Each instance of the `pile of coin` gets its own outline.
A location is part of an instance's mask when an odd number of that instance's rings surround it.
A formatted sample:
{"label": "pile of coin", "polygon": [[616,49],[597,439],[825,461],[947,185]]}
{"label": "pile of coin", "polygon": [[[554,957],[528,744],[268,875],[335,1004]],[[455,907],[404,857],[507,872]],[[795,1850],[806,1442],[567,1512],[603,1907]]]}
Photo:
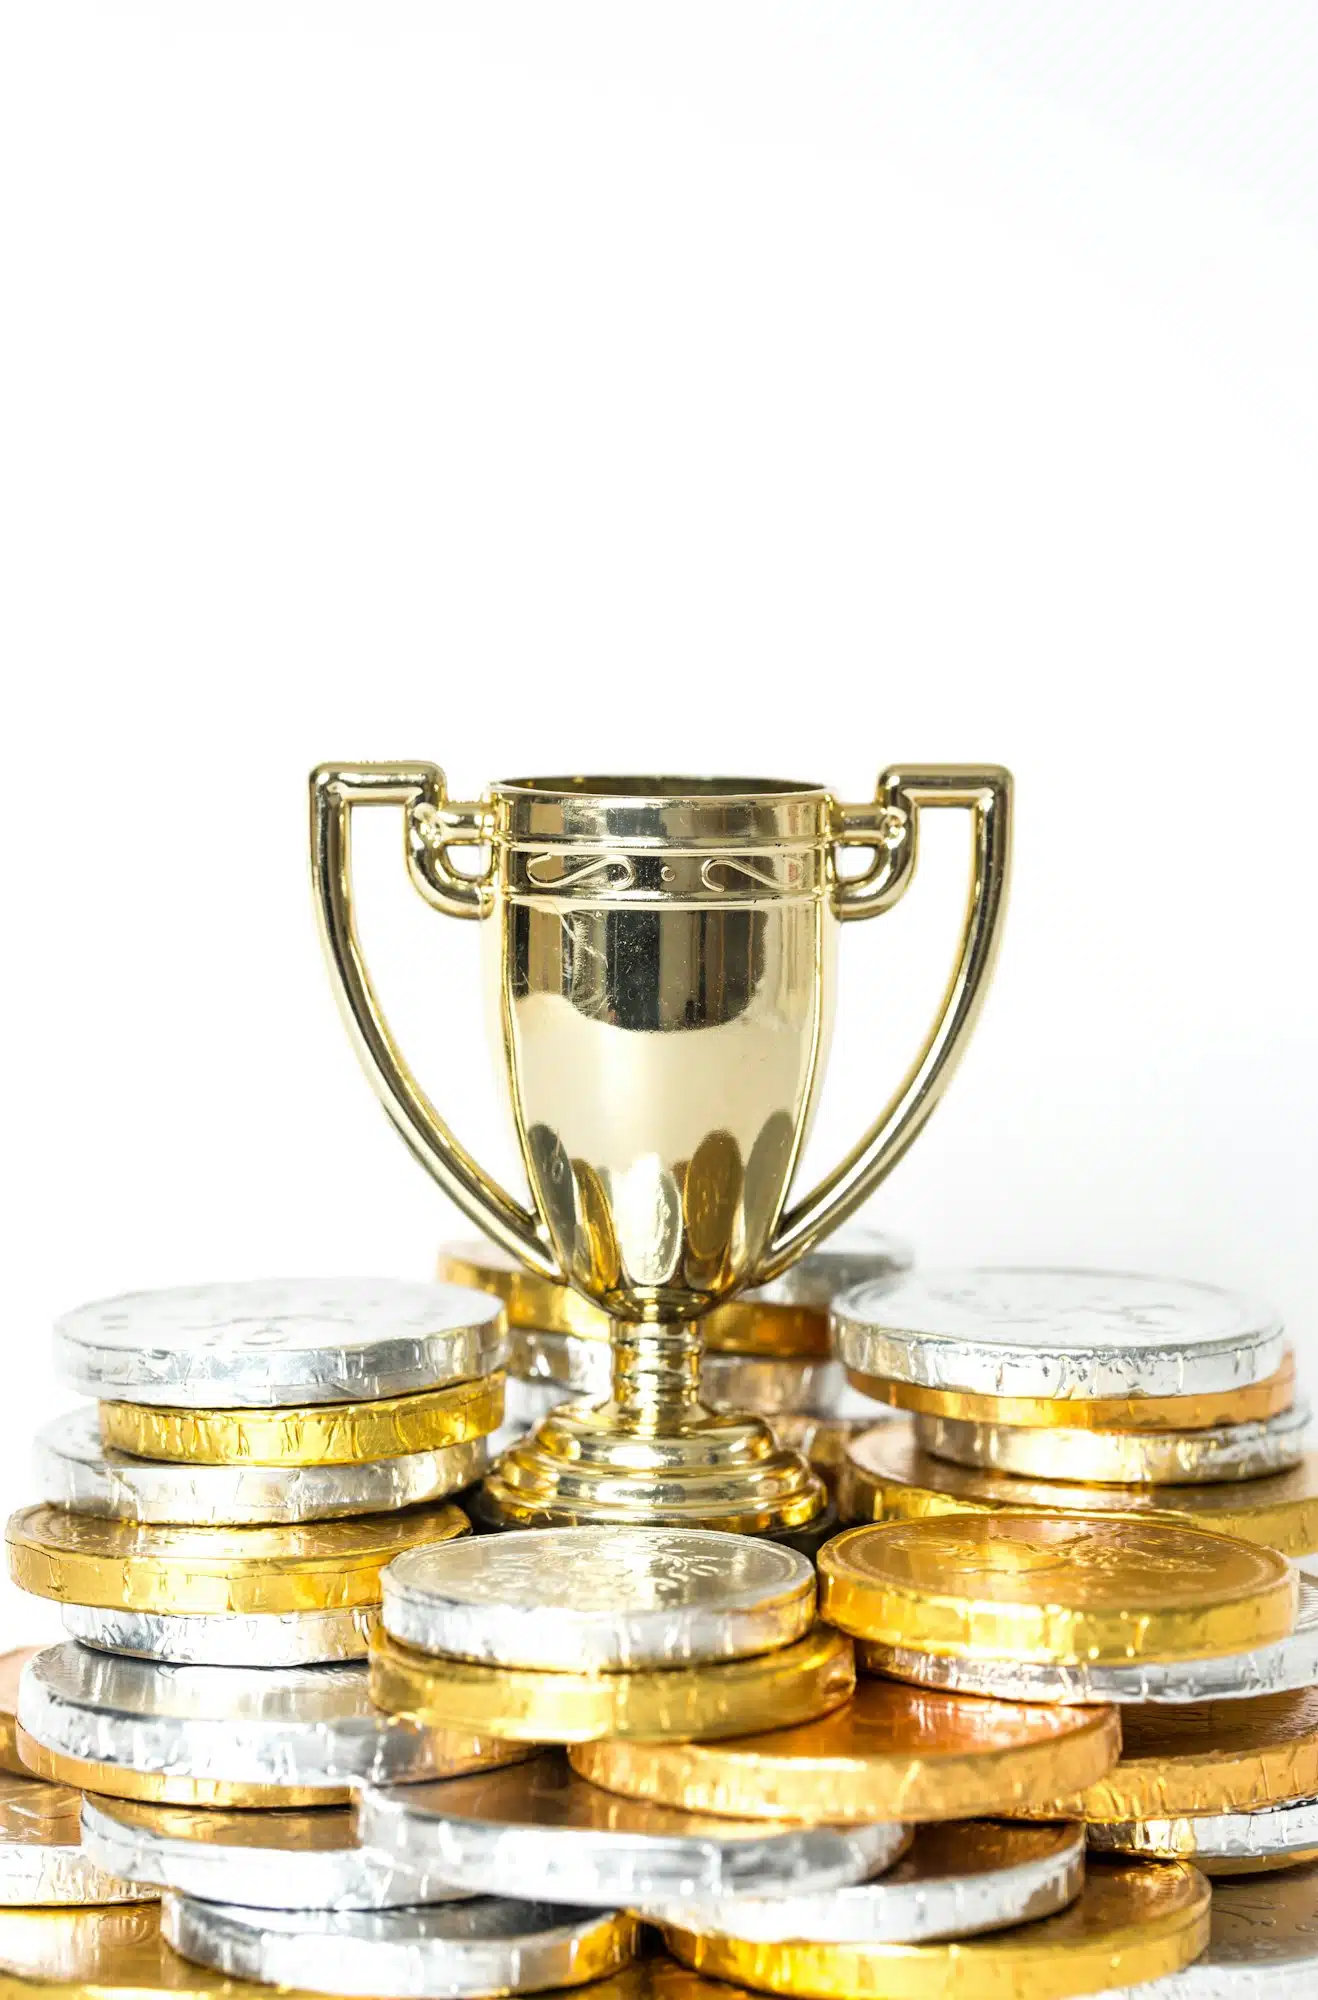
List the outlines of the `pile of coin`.
{"label": "pile of coin", "polygon": [[[830,1346],[829,1310],[838,1294],[863,1284],[882,1288],[898,1282],[912,1264],[911,1249],[897,1238],[860,1225],[843,1228],[777,1279],[718,1307],[703,1322],[702,1399],[714,1410],[748,1412],[767,1420],[781,1444],[802,1451],[830,1488],[841,1470],[846,1446],[885,1414],[882,1405],[850,1385]],[[526,1431],[548,1410],[575,1397],[602,1401],[610,1392],[609,1318],[573,1288],[541,1279],[491,1243],[445,1244],[439,1254],[438,1275],[445,1282],[490,1290],[504,1303],[509,1325],[507,1412],[509,1423]]]}

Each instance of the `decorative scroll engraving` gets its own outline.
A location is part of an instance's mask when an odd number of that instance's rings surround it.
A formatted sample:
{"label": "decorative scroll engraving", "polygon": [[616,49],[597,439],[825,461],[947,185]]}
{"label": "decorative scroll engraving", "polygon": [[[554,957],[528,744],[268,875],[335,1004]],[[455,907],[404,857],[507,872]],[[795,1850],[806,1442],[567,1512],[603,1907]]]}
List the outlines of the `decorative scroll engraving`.
{"label": "decorative scroll engraving", "polygon": [[[634,886],[636,879],[635,863],[625,855],[595,855],[574,866],[561,852],[553,850],[529,857],[524,870],[527,881],[536,886],[560,890],[575,888],[589,882],[595,882],[598,886],[621,890]],[[561,871],[548,874],[547,870]]]}

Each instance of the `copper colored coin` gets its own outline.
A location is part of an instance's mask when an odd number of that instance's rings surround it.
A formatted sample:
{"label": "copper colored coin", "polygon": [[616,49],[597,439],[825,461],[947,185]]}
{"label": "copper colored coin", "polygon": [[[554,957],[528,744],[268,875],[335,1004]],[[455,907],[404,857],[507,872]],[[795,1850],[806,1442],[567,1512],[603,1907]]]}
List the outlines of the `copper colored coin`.
{"label": "copper colored coin", "polygon": [[1088,1773],[1075,1790],[1097,1782],[1116,1762],[1122,1737],[1117,1711],[1111,1707],[1067,1709],[946,1695],[878,1679],[860,1682],[853,1700],[814,1723],[703,1743],[606,1740],[572,1747],[569,1758],[578,1773],[606,1789],[691,1811],[751,1818],[858,1824],[883,1819],[933,1820],[1009,1815],[1057,1797],[1062,1767]]}

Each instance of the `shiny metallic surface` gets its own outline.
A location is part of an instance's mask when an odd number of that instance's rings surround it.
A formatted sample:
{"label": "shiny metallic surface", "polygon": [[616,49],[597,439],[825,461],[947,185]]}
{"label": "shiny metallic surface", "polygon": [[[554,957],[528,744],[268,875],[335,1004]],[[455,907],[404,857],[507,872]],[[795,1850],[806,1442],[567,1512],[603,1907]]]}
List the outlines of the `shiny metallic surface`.
{"label": "shiny metallic surface", "polygon": [[1097,1853],[1119,1853],[1147,1858],[1189,1860],[1211,1873],[1253,1872],[1285,1868],[1318,1855],[1318,1796],[1251,1810],[1116,1822],[1091,1822],[1087,1830],[1088,1846]]}
{"label": "shiny metallic surface", "polygon": [[[727,1353],[706,1349],[701,1362],[700,1386],[702,1399],[711,1409],[731,1411],[741,1409],[772,1419],[782,1414],[881,1418],[884,1410],[851,1386],[840,1363],[826,1358],[792,1358]],[[537,1415],[574,1396],[607,1395],[611,1377],[611,1351],[599,1340],[577,1335],[516,1329],[509,1336],[507,1408],[534,1407],[524,1390],[539,1391]]]}
{"label": "shiny metallic surface", "polygon": [[67,1787],[48,1784],[34,1778],[0,1774],[0,1906],[83,1906],[148,1901],[153,1892],[100,1863],[98,1856],[82,1844],[80,1821],[81,1794]]}
{"label": "shiny metallic surface", "polygon": [[287,1406],[272,1410],[230,1409],[188,1410],[121,1402],[102,1402],[98,1407],[102,1439],[108,1447],[144,1458],[213,1466],[305,1467],[350,1465],[434,1451],[489,1435],[504,1421],[504,1375],[496,1373],[436,1389],[348,1404]]}
{"label": "shiny metallic surface", "polygon": [[1069,1398],[979,1394],[951,1388],[933,1388],[847,1367],[848,1380],[856,1390],[876,1402],[920,1416],[995,1426],[1124,1431],[1183,1431],[1266,1421],[1291,1408],[1297,1395],[1294,1352],[1288,1347],[1278,1370],[1258,1383],[1210,1393],[1160,1396],[1137,1394]]}
{"label": "shiny metallic surface", "polygon": [[859,1222],[851,1222],[837,1229],[769,1282],[745,1295],[746,1301],[779,1305],[807,1305],[827,1312],[838,1295],[861,1284],[892,1285],[913,1267],[914,1253],[908,1242]]}
{"label": "shiny metallic surface", "polygon": [[982,1655],[939,1655],[920,1648],[865,1641],[857,1647],[857,1662],[861,1672],[883,1674],[927,1688],[1010,1701],[1086,1705],[1096,1703],[1183,1704],[1208,1700],[1238,1699],[1305,1688],[1318,1683],[1318,1583],[1301,1576],[1295,1628],[1291,1634],[1271,1644],[1211,1658],[1098,1665],[1084,1661],[1061,1665]]}
{"label": "shiny metallic surface", "polygon": [[405,1716],[383,1714],[369,1699],[366,1668],[358,1663],[293,1669],[167,1666],[99,1653],[70,1642],[42,1651],[24,1672],[19,1694],[19,1726],[55,1755],[157,1775],[302,1789],[335,1788],[372,1781],[387,1783],[450,1775],[518,1757],[517,1748],[472,1735],[449,1737]]}
{"label": "shiny metallic surface", "polygon": [[1209,1939],[1210,1887],[1199,1871],[1182,1863],[1146,1864],[1113,1861],[1088,1870],[1080,1897],[1058,1914],[970,1939],[908,1945],[867,1940],[844,1944],[798,1940],[771,1944],[669,1928],[663,1933],[669,1950],[708,1977],[741,1983],[761,1991],[813,2000],[1068,2000],[1072,1995],[1106,1993],[1113,1981],[1132,1984],[1175,1971],[1194,1960]]}
{"label": "shiny metallic surface", "polygon": [[66,1604],[61,1606],[61,1620],[69,1636],[101,1651],[180,1665],[259,1667],[307,1666],[365,1659],[378,1614],[375,1607],[275,1614],[159,1614]]}
{"label": "shiny metallic surface", "polygon": [[129,1871],[132,1880],[213,1902],[234,1902],[255,1908],[323,1910],[388,1908],[457,1900],[464,1894],[427,1872],[395,1865],[359,1844],[352,1807],[323,1807],[297,1811],[191,1809],[92,1796],[82,1802],[82,1835],[88,1853],[105,1868]]}
{"label": "shiny metallic surface", "polygon": [[1202,1956],[1180,1971],[1147,1984],[1104,1992],[1100,2000],[1307,2000],[1318,1988],[1318,1864],[1312,1863],[1282,1873],[1213,1881],[1210,1938]]}
{"label": "shiny metallic surface", "polygon": [[419,1652],[378,1629],[371,1640],[370,1695],[380,1707],[441,1728],[535,1744],[579,1743],[608,1737],[623,1740],[715,1737],[812,1719],[847,1701],[856,1683],[851,1641],[818,1624],[802,1640],[750,1658],[609,1672],[509,1668]]}
{"label": "shiny metallic surface", "polygon": [[1070,1399],[1211,1394],[1254,1385],[1280,1369],[1286,1349],[1280,1319],[1269,1305],[1210,1286],[1136,1274],[1044,1269],[967,1269],[916,1275],[893,1287],[861,1287],[839,1298],[832,1309],[836,1352],[846,1366],[865,1375],[897,1379],[933,1389],[1006,1397]]}
{"label": "shiny metallic surface", "polygon": [[[563,1280],[614,1317],[611,1395],[598,1406],[552,1411],[487,1480],[488,1499],[509,1524],[547,1526],[631,1518],[759,1531],[804,1525],[824,1505],[820,1482],[757,1421],[712,1413],[699,1402],[700,1319],[745,1288],[771,1280],[855,1211],[911,1144],[934,1107],[977,1016],[995,953],[1009,865],[1011,778],[1000,769],[945,766],[884,772],[872,803],[844,807],[823,788],[762,780],[576,777],[498,783],[479,804],[453,803],[435,764],[323,766],[311,776],[313,880],[329,966],[358,1054],[410,1148],[463,1210],[542,1278]],[[444,1124],[408,1069],[375,995],[355,927],[350,842],[354,807],[402,807],[411,880],[433,908],[486,922],[487,957],[509,1091],[534,1207],[530,1211],[490,1178]],[[936,1020],[902,1085],[859,1143],[818,1187],[786,1206],[822,1076],[831,1021],[837,924],[890,908],[910,881],[924,809],[964,808],[973,828],[972,884],[956,962]],[[487,850],[486,872],[469,875],[451,857],[464,846]],[[838,849],[859,846],[870,858],[858,875],[838,868]]]}
{"label": "shiny metallic surface", "polygon": [[569,1754],[574,1769],[589,1781],[623,1794],[689,1810],[751,1818],[851,1824],[889,1819],[940,1820],[1013,1814],[1052,1800],[1061,1788],[1058,1774],[1065,1768],[1084,1770],[1095,1780],[1113,1767],[1122,1738],[1117,1710],[1107,1707],[1080,1710],[998,1703],[913,1690],[890,1681],[859,1682],[853,1699],[816,1721],[707,1742],[603,1741],[574,1745]]}
{"label": "shiny metallic surface", "polygon": [[1263,1422],[1226,1424],[1206,1429],[1181,1431],[1082,1430],[971,1423],[963,1420],[917,1416],[914,1421],[916,1441],[927,1454],[959,1464],[1038,1479],[1107,1484],[1170,1484],[1248,1480],[1285,1471],[1303,1461],[1312,1413],[1304,1402]]}
{"label": "shiny metallic surface", "polygon": [[365,1608],[379,1604],[381,1570],[405,1548],[470,1534],[470,1522],[457,1506],[446,1504],[399,1513],[268,1528],[171,1527],[102,1519],[44,1505],[21,1510],[9,1519],[6,1532],[11,1576],[20,1588],[61,1603],[158,1614],[259,1614]]}
{"label": "shiny metallic surface", "polygon": [[697,1815],[615,1796],[576,1776],[561,1753],[550,1753],[499,1774],[363,1793],[358,1810],[361,1839],[385,1860],[430,1871],[473,1894],[494,1894],[515,1883],[550,1901],[648,1910],[655,1902],[682,1896],[734,1897],[836,1887],[863,1880],[893,1861],[908,1843],[908,1829],[894,1823],[849,1828],[795,1826]]}
{"label": "shiny metallic surface", "polygon": [[210,1465],[146,1460],[103,1445],[96,1408],[84,1407],[66,1413],[39,1431],[35,1442],[37,1477],[45,1501],[80,1514],[164,1525],[270,1526],[385,1512],[446,1498],[479,1479],[489,1463],[490,1445],[485,1438],[394,1458],[344,1465],[280,1466]]}
{"label": "shiny metallic surface", "polygon": [[27,1776],[26,1769],[18,1753],[16,1716],[18,1689],[23,1668],[41,1647],[16,1648],[0,1656],[0,1770]]}
{"label": "shiny metallic surface", "polygon": [[271,2000],[267,1991],[255,1985],[224,1981],[178,1957],[160,1938],[160,1904],[156,1902],[101,1907],[0,1909],[0,1993],[7,2000],[38,1994],[45,2000],[112,2000],[210,2000]]}
{"label": "shiny metallic surface", "polygon": [[806,1940],[819,1944],[912,1943],[969,1936],[1053,1915],[1076,1899],[1084,1880],[1085,1831],[1074,1823],[1038,1828],[984,1819],[918,1827],[908,1854],[879,1879],[825,1890],[790,1889],[774,1896],[693,1894],[685,1901],[643,1907],[651,1920],[695,1932],[766,1943]]}
{"label": "shiny metallic surface", "polygon": [[214,1284],[129,1294],[82,1306],[55,1322],[55,1363],[62,1378],[92,1398],[185,1407],[255,1407],[349,1402],[410,1393],[490,1372],[501,1365],[503,1316],[486,1295],[469,1288],[377,1278],[294,1278]]}
{"label": "shiny metallic surface", "polygon": [[883,1423],[850,1444],[838,1489],[840,1513],[848,1520],[916,1520],[938,1515],[1028,1513],[1136,1518],[1227,1536],[1273,1550],[1293,1560],[1318,1551],[1318,1452],[1309,1451],[1298,1466],[1267,1478],[1211,1484],[1123,1487],[1036,1480],[952,1464],[920,1451],[909,1422]]}
{"label": "shiny metallic surface", "polygon": [[617,1969],[633,1957],[637,1940],[636,1921],[623,1913],[490,1897],[427,1908],[364,1912],[273,1912],[194,1900],[167,1894],[162,1911],[163,1934],[179,1953],[226,1975],[328,1995],[409,1995],[411,2000],[485,2000],[485,1996],[579,1985]]}
{"label": "shiny metallic surface", "polygon": [[853,1527],[827,1544],[819,1558],[821,1616],[854,1637],[974,1659],[982,1655],[1066,1664],[1197,1658],[1278,1642],[1294,1628],[1299,1582],[1289,1562],[1271,1549],[1174,1525],[1119,1516],[1021,1512],[991,1515],[955,1513]]}
{"label": "shiny metallic surface", "polygon": [[508,1532],[496,1538],[411,1550],[391,1563],[383,1578],[382,1623],[395,1638],[424,1651],[509,1667],[592,1673],[739,1659],[793,1643],[811,1630],[817,1589],[811,1564],[797,1552],[751,1538],[682,1529],[640,1527]]}

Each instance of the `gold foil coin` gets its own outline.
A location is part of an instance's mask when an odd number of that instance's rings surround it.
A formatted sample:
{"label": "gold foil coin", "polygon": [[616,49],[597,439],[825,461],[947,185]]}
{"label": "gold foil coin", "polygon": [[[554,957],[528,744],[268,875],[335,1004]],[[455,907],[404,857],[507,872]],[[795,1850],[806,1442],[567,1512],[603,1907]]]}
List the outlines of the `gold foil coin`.
{"label": "gold foil coin", "polygon": [[912,1425],[892,1422],[874,1428],[850,1446],[839,1488],[839,1507],[847,1520],[910,1520],[959,1512],[998,1512],[1106,1515],[1160,1522],[1247,1541],[1292,1558],[1318,1552],[1318,1452],[1311,1452],[1292,1470],[1266,1478],[1209,1485],[1140,1487],[1080,1485],[1053,1480],[1033,1480],[951,1464],[919,1450]]}
{"label": "gold foil coin", "polygon": [[853,1528],[826,1544],[819,1556],[821,1616],[854,1637],[944,1655],[985,1655],[1054,1664],[1193,1659],[1245,1651],[1282,1638],[1294,1627],[1297,1580],[1286,1560],[1272,1551],[1221,1536],[1132,1518],[1022,1514],[950,1515]]}
{"label": "gold foil coin", "polygon": [[19,1747],[28,1771],[46,1781],[112,1797],[184,1806],[266,1809],[350,1804],[353,1794],[351,1788],[321,1788],[256,1784],[197,1778],[186,1775],[138,1771],[127,1767],[83,1759],[46,1749],[20,1727],[18,1731]]}
{"label": "gold foil coin", "polygon": [[[569,1286],[539,1277],[492,1243],[462,1243],[442,1247],[435,1274],[442,1281],[491,1291],[503,1301],[510,1327],[576,1335],[608,1343],[612,1321],[604,1311]],[[794,1358],[826,1358],[831,1354],[827,1305],[742,1296],[717,1306],[700,1321],[705,1347],[711,1351]]]}
{"label": "gold foil coin", "polygon": [[0,1770],[19,1775],[29,1775],[18,1754],[16,1713],[19,1680],[24,1666],[42,1647],[29,1647],[11,1650],[0,1656]]}
{"label": "gold foil coin", "polygon": [[1295,1357],[1288,1351],[1280,1370],[1259,1382],[1207,1394],[1180,1396],[1069,1398],[1002,1396],[921,1386],[848,1369],[847,1379],[860,1393],[913,1413],[932,1417],[1011,1426],[1107,1430],[1196,1430],[1232,1423],[1264,1421],[1290,1408],[1295,1400]]}
{"label": "gold foil coin", "polygon": [[99,1405],[102,1440],[107,1447],[144,1458],[203,1465],[316,1466],[371,1462],[439,1449],[491,1434],[503,1420],[505,1375],[497,1371],[486,1377],[423,1392],[363,1402],[279,1408],[197,1410],[105,1401]]}
{"label": "gold foil coin", "polygon": [[1280,1694],[1177,1705],[1135,1705],[1124,1711],[1122,1757],[1108,1772],[1081,1789],[1061,1788],[1045,1813],[1035,1808],[1035,1816],[1062,1816],[1102,1822],[1159,1819],[1254,1809],[1318,1795],[1318,1687]]}
{"label": "gold foil coin", "polygon": [[1210,1887],[1197,1869],[1181,1864],[1098,1863],[1089,1869],[1080,1898],[1059,1914],[976,1938],[923,1945],[755,1943],[665,1929],[668,1949],[702,1974],[798,2000],[1053,2000],[1136,1985],[1176,1971],[1200,1955],[1209,1937]]}
{"label": "gold foil coin", "polygon": [[410,1509],[399,1513],[266,1528],[167,1527],[79,1515],[46,1504],[18,1511],[9,1521],[7,1533],[11,1577],[21,1590],[71,1604],[164,1614],[281,1613],[377,1606],[381,1595],[380,1573],[395,1555],[418,1544],[445,1541],[471,1532],[466,1516],[454,1505]]}
{"label": "gold foil coin", "polygon": [[470,1730],[516,1742],[579,1743],[600,1738],[659,1740],[725,1735],[818,1717],[847,1700],[856,1682],[851,1641],[818,1624],[804,1638],[766,1654],[694,1666],[598,1673],[508,1668],[418,1652],[378,1628],[372,1639],[370,1688],[373,1701],[388,1712],[409,1714],[437,1727]]}
{"label": "gold foil coin", "polygon": [[151,2000],[158,1995],[167,2000],[270,2000],[271,1988],[218,1975],[177,1956],[160,1936],[158,1902],[100,1909],[0,1909],[0,1995],[5,2000],[30,2000],[34,1992],[49,2000]]}
{"label": "gold foil coin", "polygon": [[571,1763],[582,1776],[607,1789],[691,1811],[754,1818],[857,1824],[878,1819],[937,1820],[1009,1815],[1057,1797],[1061,1768],[1087,1772],[1074,1789],[1093,1783],[1116,1762],[1122,1741],[1114,1707],[1065,1709],[942,1694],[879,1679],[861,1681],[852,1700],[816,1722],[711,1742],[593,1742],[570,1750]]}

